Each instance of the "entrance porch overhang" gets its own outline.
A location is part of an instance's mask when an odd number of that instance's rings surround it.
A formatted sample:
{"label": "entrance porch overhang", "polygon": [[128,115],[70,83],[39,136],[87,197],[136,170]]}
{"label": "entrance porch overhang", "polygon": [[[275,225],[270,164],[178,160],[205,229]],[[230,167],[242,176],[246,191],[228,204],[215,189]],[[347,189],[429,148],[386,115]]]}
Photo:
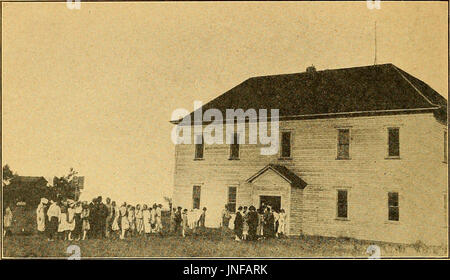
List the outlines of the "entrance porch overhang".
{"label": "entrance porch overhang", "polygon": [[298,187],[296,188],[304,189],[307,185],[307,183],[296,174],[286,167],[282,165],[274,164],[269,164],[267,165],[252,176],[246,180],[246,182],[251,183],[267,171],[270,170],[274,171],[276,173],[285,180],[293,187]]}

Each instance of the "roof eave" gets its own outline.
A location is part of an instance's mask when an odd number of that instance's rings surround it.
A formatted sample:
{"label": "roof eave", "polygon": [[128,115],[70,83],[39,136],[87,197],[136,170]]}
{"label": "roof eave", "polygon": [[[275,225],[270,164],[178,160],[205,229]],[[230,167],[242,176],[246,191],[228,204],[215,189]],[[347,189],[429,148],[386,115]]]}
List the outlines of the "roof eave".
{"label": "roof eave", "polygon": [[[446,107],[442,105],[436,105],[432,107],[422,108],[401,109],[385,110],[364,111],[342,112],[332,113],[314,114],[292,115],[278,117],[279,120],[294,120],[311,119],[328,118],[351,117],[371,116],[384,115],[406,114],[417,113],[430,113],[436,110]],[[171,120],[170,123],[177,125],[181,123],[183,119],[178,120]],[[207,122],[197,123],[192,123],[189,125],[203,125],[212,123],[212,121]],[[267,117],[267,121],[271,121],[271,117]],[[250,122],[247,118],[244,122]],[[227,120],[226,118],[223,122],[225,123]]]}

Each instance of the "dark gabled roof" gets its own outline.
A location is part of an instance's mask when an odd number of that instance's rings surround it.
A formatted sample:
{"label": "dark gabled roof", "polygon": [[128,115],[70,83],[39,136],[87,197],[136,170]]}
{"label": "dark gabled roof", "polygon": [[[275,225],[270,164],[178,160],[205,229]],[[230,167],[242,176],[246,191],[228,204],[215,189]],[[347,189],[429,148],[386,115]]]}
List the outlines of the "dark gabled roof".
{"label": "dark gabled roof", "polygon": [[247,180],[247,182],[252,182],[261,175],[265,173],[268,169],[272,170],[277,173],[283,178],[290,183],[292,187],[298,187],[302,189],[306,187],[307,183],[304,181],[298,176],[293,172],[286,167],[282,165],[274,164],[269,164],[260,170]]}
{"label": "dark gabled roof", "polygon": [[[251,108],[256,110],[267,109],[269,114],[271,109],[279,109],[279,118],[353,113],[424,110],[432,111],[441,108],[447,107],[447,100],[422,81],[410,75],[392,64],[383,64],[359,67],[288,74],[265,76],[250,78],[204,105],[201,109],[204,111],[210,109],[219,109],[225,118],[226,109],[241,109],[245,111]],[[194,120],[192,111],[190,120]],[[173,122],[178,124],[181,119]]]}
{"label": "dark gabled roof", "polygon": [[403,75],[404,75],[406,80],[410,81],[413,86],[416,87],[419,92],[424,95],[424,97],[428,99],[431,103],[442,106],[447,106],[447,100],[441,95],[432,89],[429,85],[397,67],[393,66],[394,67]]}
{"label": "dark gabled roof", "polygon": [[47,183],[47,181],[44,177],[40,176],[18,176],[12,179],[15,183],[19,183],[30,184],[38,182],[43,180],[44,181]]}

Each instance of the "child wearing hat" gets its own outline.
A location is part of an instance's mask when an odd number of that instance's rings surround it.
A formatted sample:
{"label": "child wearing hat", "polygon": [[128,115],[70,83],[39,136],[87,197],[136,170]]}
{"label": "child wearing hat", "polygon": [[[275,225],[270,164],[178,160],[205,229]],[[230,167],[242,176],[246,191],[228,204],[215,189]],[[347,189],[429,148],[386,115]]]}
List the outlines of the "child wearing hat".
{"label": "child wearing hat", "polygon": [[202,212],[199,219],[198,223],[200,228],[203,230],[205,227],[206,214],[207,208],[205,207],[203,207]]}
{"label": "child wearing hat", "polygon": [[182,224],[182,207],[178,206],[175,215],[175,228],[174,230],[175,234],[178,233],[179,230]]}
{"label": "child wearing hat", "polygon": [[242,213],[241,213],[243,209],[240,205],[236,213],[234,222],[235,240],[237,241],[241,241],[243,228],[243,220]]}

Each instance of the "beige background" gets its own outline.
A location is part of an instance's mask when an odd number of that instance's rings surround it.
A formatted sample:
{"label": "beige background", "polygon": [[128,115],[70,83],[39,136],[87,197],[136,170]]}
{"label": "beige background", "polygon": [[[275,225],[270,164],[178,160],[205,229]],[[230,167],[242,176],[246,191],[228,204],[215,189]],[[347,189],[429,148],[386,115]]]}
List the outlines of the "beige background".
{"label": "beige background", "polygon": [[374,64],[374,21],[377,21],[378,45],[378,63],[392,63],[422,80],[447,98],[448,38],[447,3],[391,3],[381,2],[381,10],[369,10],[365,2],[347,3],[311,3],[297,2],[275,3],[81,3],[80,10],[69,10],[64,3],[3,3],[3,68],[2,100],[3,110],[3,164],[8,164],[21,175],[43,175],[49,179],[66,174],[71,166],[86,177],[86,191],[81,199],[89,199],[94,195],[111,196],[114,200],[132,202],[162,202],[162,196],[171,196],[174,160],[174,149],[170,137],[172,126],[169,122],[173,110],[181,107],[192,111],[194,99],[206,102],[252,76],[285,73],[303,72],[312,63],[319,70]]}

